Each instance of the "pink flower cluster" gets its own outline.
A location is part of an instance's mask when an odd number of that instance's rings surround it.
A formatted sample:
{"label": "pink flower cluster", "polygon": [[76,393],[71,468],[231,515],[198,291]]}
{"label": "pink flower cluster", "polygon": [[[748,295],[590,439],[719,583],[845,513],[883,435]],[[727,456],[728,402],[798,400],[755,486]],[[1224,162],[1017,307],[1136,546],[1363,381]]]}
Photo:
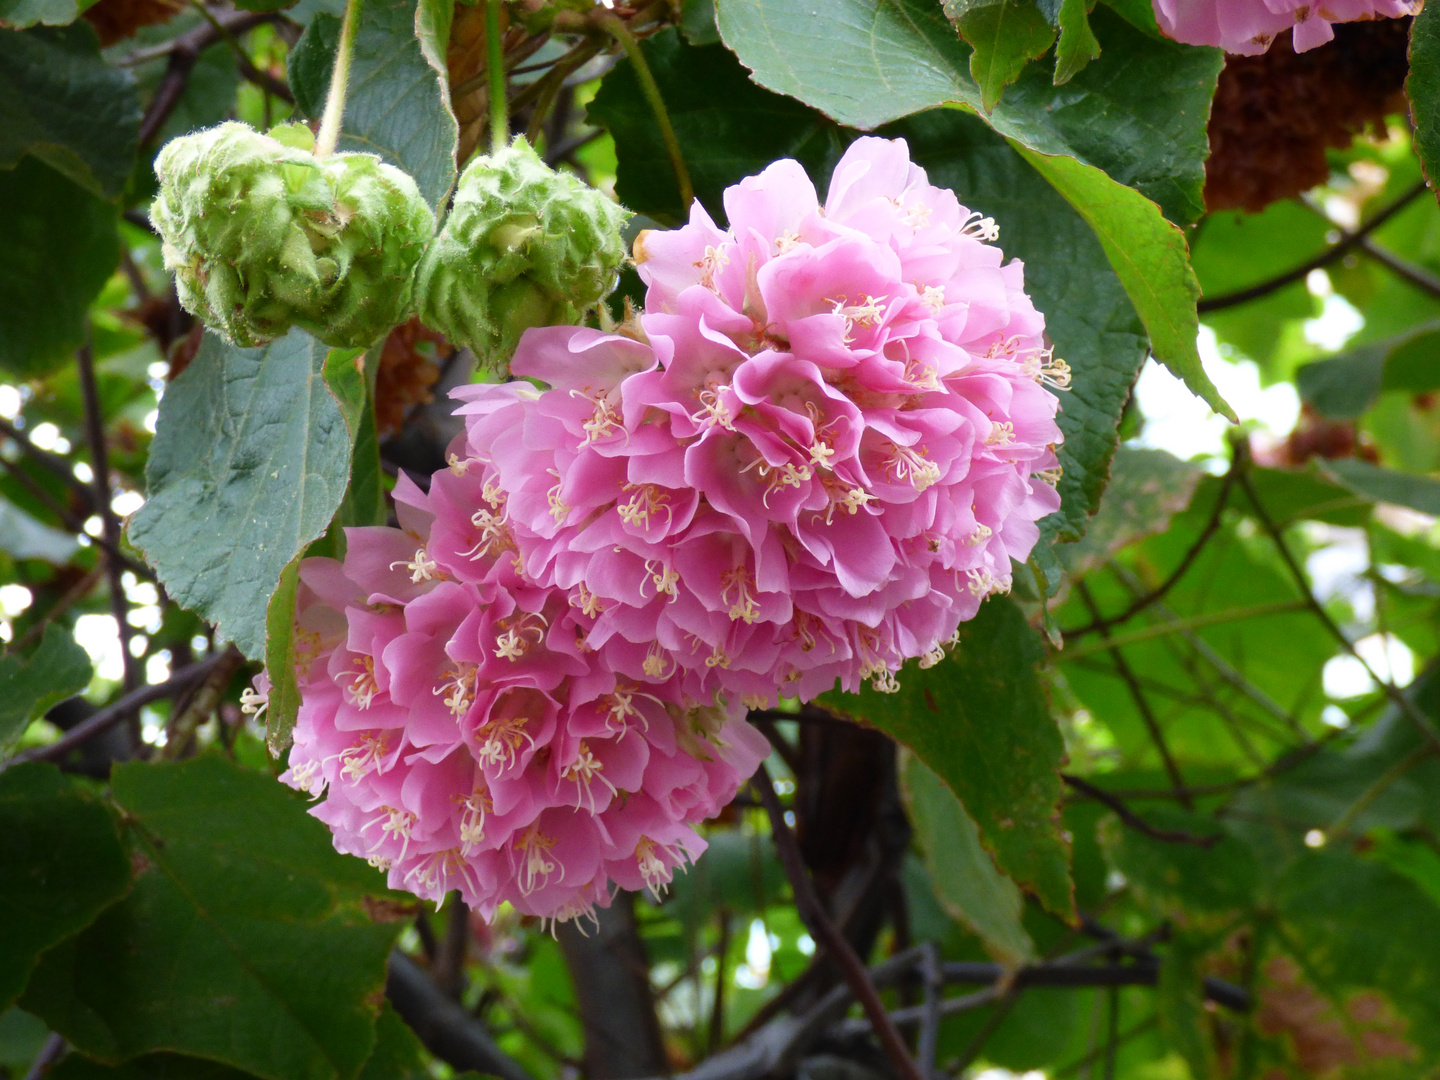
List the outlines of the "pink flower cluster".
{"label": "pink flower cluster", "polygon": [[428,495],[402,476],[394,491],[402,528],[348,529],[345,560],[311,559],[303,562],[296,620],[297,670],[302,699],[284,783],[324,800],[312,812],[332,829],[337,849],[366,858],[387,872],[390,885],[438,901],[453,889],[486,918],[504,901],[523,912],[564,921],[610,903],[610,883],[658,891],[706,846],[692,825],[718,813],[764,758],[769,744],[731,708],[695,705],[681,695],[677,678],[633,680],[614,673],[628,665],[623,642],[598,651],[587,644],[592,622],[559,592],[530,584],[517,574],[515,554],[486,522],[498,519],[502,499],[464,466],[435,475]]}
{"label": "pink flower cluster", "polygon": [[782,160],[724,193],[729,229],[719,229],[697,202],[684,228],[639,236],[634,257],[648,290],[643,314],[612,334],[573,326],[533,330],[521,341],[510,370],[550,386],[541,392],[526,382],[463,387],[468,453],[506,502],[499,528],[520,553],[527,579],[566,590],[593,623],[591,644],[619,643],[622,658],[648,645],[640,664],[621,669],[632,678],[681,675],[686,694],[768,705],[780,695],[810,698],[840,683],[853,691],[864,678],[887,690],[906,659],[938,660],[942,645],[989,594],[1009,589],[1012,560],[1025,561],[1038,537],[1037,520],[1056,509],[1057,397],[1043,384],[1066,385],[1069,371],[1046,347],[1043,319],[1024,292],[1021,263],[1003,265],[993,222],[967,210],[910,162],[905,142],[866,138],[854,143],[838,165],[823,205],[799,164]]}
{"label": "pink flower cluster", "polygon": [[697,203],[685,228],[638,238],[635,259],[649,288],[644,312],[612,332],[557,326],[527,332],[511,364],[520,381],[459,390],[467,430],[425,493],[403,476],[394,491],[400,528],[349,529],[345,559],[303,562],[295,637],[302,702],[285,782],[324,800],[313,812],[332,828],[337,846],[387,869],[391,885],[437,900],[455,888],[487,918],[499,904],[562,920],[608,904],[610,884],[658,889],[705,845],[692,826],[719,811],[762,760],[768,745],[742,718],[741,709],[869,680],[887,690],[907,658],[929,663],[988,594],[1004,590],[1038,538],[1037,520],[1056,508],[1056,395],[1069,370],[1052,357],[1017,261],[1004,266],[994,226],[927,181],[902,142],[863,138],[840,161],[823,206],[798,163],[784,160],[725,192],[729,229],[720,230]]}
{"label": "pink flower cluster", "polygon": [[1293,27],[1293,47],[1296,52],[1308,51],[1333,39],[1333,24],[1414,14],[1420,6],[1417,0],[1274,0],[1153,0],[1153,7],[1161,31],[1176,41],[1197,45],[1218,46],[1228,53],[1257,55],[1265,52],[1276,36]]}

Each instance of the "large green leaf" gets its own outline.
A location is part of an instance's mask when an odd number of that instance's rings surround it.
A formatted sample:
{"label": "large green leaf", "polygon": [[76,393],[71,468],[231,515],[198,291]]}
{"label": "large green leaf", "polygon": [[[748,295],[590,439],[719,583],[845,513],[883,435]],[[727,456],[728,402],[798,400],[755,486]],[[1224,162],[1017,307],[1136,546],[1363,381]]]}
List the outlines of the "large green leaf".
{"label": "large green leaf", "polygon": [[1048,156],[1018,145],[1021,154],[1059,190],[1094,231],[1146,327],[1154,356],[1217,412],[1238,423],[1237,418],[1202,368],[1197,345],[1199,327],[1196,306],[1201,290],[1189,262],[1188,248],[1181,229],[1163,217],[1158,207],[1140,193],[1113,180],[1101,170],[1068,156]]}
{"label": "large green leaf", "polygon": [[1064,743],[1050,712],[1036,669],[1043,649],[1018,608],[1006,598],[994,598],[983,604],[976,618],[961,626],[958,644],[943,661],[924,671],[909,664],[899,676],[900,691],[887,695],[867,688],[857,695],[827,695],[829,705],[866,721],[905,744],[949,786],[979,828],[981,843],[1004,873],[1035,894],[1050,910],[1067,918],[1074,915],[1067,843],[1060,831],[1058,808],[1063,791],[1057,770],[1064,756]]}
{"label": "large green leaf", "polygon": [[1432,189],[1440,182],[1440,101],[1440,11],[1431,4],[1429,10],[1422,9],[1412,23],[1410,49],[1410,67],[1405,89],[1410,102],[1414,133],[1414,145]]}
{"label": "large green leaf", "polygon": [[[14,168],[0,171],[0,249],[5,255],[0,261],[0,368],[23,378],[38,377],[67,362],[85,339],[87,309],[118,264],[117,209],[37,159],[27,156]],[[0,60],[0,81],[4,77]]]}
{"label": "large green leaf", "polygon": [[173,600],[203,615],[253,660],[263,658],[268,603],[287,564],[327,528],[346,491],[353,436],[346,416],[326,382],[357,381],[352,351],[334,351],[328,364],[326,347],[297,329],[262,348],[239,349],[208,333],[196,359],[166,391],[147,467],[148,500],[129,522],[130,538],[155,568]]}
{"label": "large green leaf", "polygon": [[903,136],[909,143],[913,159],[925,168],[932,182],[952,188],[963,203],[995,219],[1000,228],[999,244],[1007,255],[1024,261],[1026,290],[1046,317],[1047,331],[1058,355],[1073,367],[1072,388],[1061,394],[1060,426],[1066,438],[1060,450],[1062,509],[1044,521],[1047,534],[1074,540],[1083,534],[1107,481],[1123,408],[1147,355],[1138,317],[1089,227],[1057,193],[1002,140],[974,117],[957,110],[936,110],[889,127],[882,133]]}
{"label": "large green leaf", "polygon": [[[997,131],[1041,153],[1075,156],[1155,200],[1173,222],[1189,223],[1202,213],[1203,163],[1208,151],[1205,126],[1222,58],[1219,52],[1149,38],[1106,10],[1096,10],[1091,23],[1103,49],[1101,56],[1059,89],[1042,65],[1030,65],[986,119]],[[970,50],[957,36],[934,0],[835,0],[822,6],[807,0],[720,0],[720,33],[761,85],[806,102],[844,124],[866,129],[951,101],[983,111],[982,95],[969,73]]]}
{"label": "large green leaf", "polygon": [[[458,125],[449,103],[448,81],[439,60],[445,52],[441,32],[448,38],[448,25],[438,20],[432,4],[405,0],[367,0],[356,34],[339,150],[372,152],[409,173],[432,208],[441,208],[455,180]],[[288,76],[300,113],[317,120],[323,111],[339,33],[340,20],[326,13],[316,14],[290,55]]]}
{"label": "large green leaf", "polygon": [[1024,900],[1014,882],[1000,873],[982,846],[978,829],[950,788],[915,755],[906,755],[900,774],[907,808],[939,902],[948,914],[977,934],[995,959],[1012,968],[1034,958],[1034,946],[1021,921]]}
{"label": "large green leaf", "polygon": [[92,670],[88,655],[64,628],[52,622],[45,630],[38,648],[26,660],[8,654],[0,658],[0,759],[23,733],[30,722],[40,717],[53,705],[84,690],[91,678]]}
{"label": "large green leaf", "polygon": [[1196,919],[1222,917],[1248,908],[1255,901],[1261,875],[1250,849],[1238,839],[1220,830],[1210,817],[1159,804],[1144,808],[1143,817],[1158,829],[1214,840],[1208,847],[1147,836],[1111,818],[1102,825],[1102,837],[1113,862],[1148,910],[1165,914],[1178,910],[1190,912]]}
{"label": "large green leaf", "polygon": [[[817,178],[827,178],[843,146],[838,128],[815,110],[756,86],[724,46],[690,47],[673,28],[646,39],[641,46],[663,97],[699,201],[714,215],[723,218],[721,195],[725,187],[785,156],[797,159]],[[671,164],[630,62],[622,60],[606,77],[589,108],[589,116],[605,126],[614,136],[618,163],[616,189],[622,203],[641,213],[673,222],[684,214]]]}
{"label": "large green leaf", "polygon": [[38,954],[88,925],[104,909],[125,894],[131,871],[112,814],[48,764],[31,763],[13,766],[0,773],[0,1013],[21,993]]}
{"label": "large green leaf", "polygon": [[133,78],[126,71],[109,66],[101,59],[95,31],[84,22],[64,28],[39,27],[25,31],[0,30],[0,169],[11,168],[27,153],[39,157],[80,185],[111,199],[121,192],[134,166],[141,113]]}
{"label": "large green leaf", "polygon": [[132,892],[81,935],[75,947],[48,953],[32,980],[23,1004],[87,1054],[114,1063],[162,1050],[209,1059],[270,1080],[347,1080],[358,1075],[374,1045],[377,1007],[394,928],[370,924],[356,902],[368,891],[381,892],[383,881],[363,861],[334,852],[326,828],[305,813],[305,803],[270,777],[209,755],[181,763],[120,765],[113,775],[113,795],[133,831],[140,868]]}

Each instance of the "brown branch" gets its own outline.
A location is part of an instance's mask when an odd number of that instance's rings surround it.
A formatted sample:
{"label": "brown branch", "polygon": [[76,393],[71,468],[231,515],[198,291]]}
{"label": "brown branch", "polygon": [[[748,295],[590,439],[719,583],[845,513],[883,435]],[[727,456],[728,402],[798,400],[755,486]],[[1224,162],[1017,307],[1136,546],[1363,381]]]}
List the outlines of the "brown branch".
{"label": "brown branch", "polygon": [[885,1009],[864,965],[824,909],[806,868],[797,842],[788,824],[767,768],[762,764],[752,781],[768,814],[777,853],[791,883],[798,913],[815,941],[827,951],[872,1024],[883,1049],[898,1073],[905,1080],[924,1080],[898,1031]]}
{"label": "brown branch", "polygon": [[127,694],[74,727],[54,743],[19,755],[7,762],[0,765],[0,769],[26,761],[60,761],[71,751],[129,717],[145,705],[183,691],[205,676],[213,666],[221,660],[221,654],[185,667],[161,683],[143,686]]}
{"label": "brown branch", "polygon": [[1305,279],[1309,273],[1332,263],[1361,244],[1366,237],[1427,190],[1427,185],[1422,181],[1355,230],[1342,233],[1341,238],[1328,249],[1301,265],[1256,285],[1199,301],[1197,309],[1201,314],[1226,308],[1262,298],[1286,286]]}
{"label": "brown branch", "polygon": [[1440,297],[1440,277],[1421,266],[1404,259],[1366,237],[1360,243],[1361,250],[1366,254],[1389,269],[1407,282],[1432,296]]}
{"label": "brown branch", "polygon": [[1204,528],[1173,571],[1158,587],[1138,597],[1118,615],[1107,617],[1096,617],[1090,623],[1072,630],[1061,630],[1062,638],[1068,639],[1099,631],[1103,632],[1122,624],[1161,599],[1183,578],[1218,529],[1235,480],[1235,466],[1233,458],[1231,467],[1224,476],[1215,506]]}
{"label": "brown branch", "polygon": [[[1115,813],[1123,823],[1146,836],[1163,842],[1187,844],[1205,848],[1212,847],[1222,839],[1222,834],[1200,836],[1186,832],[1159,828],[1150,824],[1129,809],[1120,797],[1074,775],[1060,773],[1061,780],[1082,795],[1101,803]],[[1174,790],[1173,795],[1178,799],[1188,795],[1187,788]],[[1189,805],[1187,796],[1184,801]]]}
{"label": "brown branch", "polygon": [[244,657],[234,645],[228,645],[185,702],[179,706],[167,727],[165,746],[161,754],[162,759],[174,760],[193,753],[196,732],[217,707],[221,697],[233,676],[244,663]]}
{"label": "brown branch", "polygon": [[[1162,730],[1132,668],[1125,659],[1119,646],[1112,644],[1111,653],[1118,673],[1125,685],[1160,756],[1166,772],[1177,793],[1185,791],[1186,784],[1177,764],[1170,751]],[[1077,591],[1096,622],[1102,621],[1100,611],[1086,582],[1082,580],[1076,583]],[[1103,641],[1112,642],[1110,630],[1106,627],[1100,630]],[[1187,797],[1180,795],[1180,802],[1188,808],[1192,805]]]}
{"label": "brown branch", "polygon": [[116,623],[122,657],[124,686],[127,691],[133,690],[140,685],[140,670],[130,648],[133,630],[128,621],[129,606],[122,580],[122,566],[110,553],[119,551],[121,546],[121,525],[111,505],[112,492],[103,415],[95,376],[92,344],[88,341],[77,351],[77,367],[83,401],[86,436],[90,454],[96,507],[102,523],[102,531],[106,544],[106,567],[109,580],[112,615]]}
{"label": "brown branch", "polygon": [[[1382,680],[1369,662],[1363,657],[1313,593],[1304,572],[1290,550],[1279,527],[1263,505],[1246,471],[1241,471],[1239,480],[1263,529],[1272,541],[1302,597],[1302,601],[1345,652],[1357,661],[1395,707],[1410,719],[1423,737],[1440,749],[1440,732],[1432,721],[1389,679]],[[1235,453],[1249,455],[1244,441],[1236,440]]]}
{"label": "brown branch", "polygon": [[[274,12],[239,11],[214,16],[214,22],[206,22],[178,36],[159,53],[143,56],[144,60],[157,59],[162,55],[168,56],[167,68],[159,87],[142,120],[139,136],[139,145],[146,146],[156,137],[183,95],[193,70],[205,50],[228,36],[242,34],[277,17]],[[287,86],[284,93],[289,96]],[[249,75],[242,69],[242,75]]]}
{"label": "brown branch", "polygon": [[385,990],[392,1005],[431,1053],[458,1071],[473,1070],[505,1080],[532,1080],[526,1070],[501,1050],[485,1027],[467,1012],[461,1004],[447,997],[416,962],[397,950],[390,954]]}

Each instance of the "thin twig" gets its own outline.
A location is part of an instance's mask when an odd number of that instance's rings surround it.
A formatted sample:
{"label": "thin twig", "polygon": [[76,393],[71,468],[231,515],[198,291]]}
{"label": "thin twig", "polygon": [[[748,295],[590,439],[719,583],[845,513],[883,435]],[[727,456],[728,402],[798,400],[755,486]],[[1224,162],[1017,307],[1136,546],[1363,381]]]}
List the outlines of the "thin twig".
{"label": "thin twig", "polygon": [[9,762],[0,765],[0,769],[26,761],[60,761],[71,751],[137,712],[142,706],[182,691],[207,674],[213,665],[220,661],[222,654],[189,665],[160,683],[143,686],[125,695],[68,731],[54,743],[18,755]]}
{"label": "thin twig", "polygon": [[[1391,702],[1414,723],[1424,738],[1440,749],[1440,733],[1433,722],[1390,679],[1382,679],[1369,662],[1365,659],[1311,591],[1308,581],[1275,522],[1263,505],[1247,473],[1241,472],[1240,483],[1255,511],[1256,517],[1274,545],[1302,597],[1302,604],[1310,610],[1348,655],[1355,659]],[[1236,442],[1236,453],[1247,452],[1243,443]]]}
{"label": "thin twig", "polygon": [[[1108,643],[1112,643],[1111,654],[1116,670],[1127,689],[1155,746],[1173,786],[1177,793],[1183,792],[1186,787],[1185,781],[1171,752],[1158,721],[1134,673],[1118,645],[1113,645],[1109,626],[1102,625],[1100,631],[1102,639]],[[1100,610],[1086,582],[1081,579],[1076,586],[1078,592],[1096,624],[1104,624]],[[1182,794],[1180,800],[1187,809],[1191,806],[1189,799]]]}
{"label": "thin twig", "polygon": [[884,1007],[864,965],[826,912],[810,878],[797,842],[786,820],[767,768],[762,764],[752,782],[755,786],[769,816],[774,844],[791,885],[798,913],[814,939],[825,948],[869,1019],[882,1046],[898,1074],[905,1080],[923,1080],[920,1072]]}
{"label": "thin twig", "polygon": [[[1213,847],[1222,838],[1221,834],[1201,836],[1186,832],[1159,828],[1147,822],[1128,808],[1121,798],[1077,776],[1061,773],[1060,778],[1077,792],[1106,806],[1125,824],[1146,836],[1163,842],[1187,844],[1205,848]],[[1189,789],[1182,785],[1169,793],[1191,808],[1188,796]]]}
{"label": "thin twig", "polygon": [[130,648],[133,630],[128,621],[129,605],[122,579],[123,565],[109,554],[121,548],[121,524],[111,505],[112,494],[104,422],[94,368],[93,348],[88,340],[77,352],[77,367],[83,402],[86,436],[90,454],[97,514],[101,517],[102,533],[106,542],[106,565],[110,591],[111,611],[117,627],[123,666],[123,685],[128,692],[140,686],[140,670]]}
{"label": "thin twig", "polygon": [[1386,267],[1407,282],[1432,296],[1440,297],[1440,277],[1432,273],[1419,265],[1404,259],[1366,237],[1360,243],[1360,247],[1363,252]]}
{"label": "thin twig", "polygon": [[231,17],[217,16],[217,25],[205,23],[179,36],[165,46],[163,52],[152,54],[137,54],[125,62],[140,62],[168,55],[166,72],[142,119],[139,135],[139,145],[146,146],[156,137],[183,95],[191,74],[203,52],[222,39],[222,33],[237,35],[276,18],[275,12],[238,12]]}
{"label": "thin twig", "polygon": [[1068,661],[1110,651],[1117,647],[1153,640],[1174,633],[1216,625],[1308,610],[1309,606],[1304,600],[1271,602],[1178,618],[1166,623],[1145,627],[1111,637],[1108,641],[1080,646],[1057,655],[1057,660]]}
{"label": "thin twig", "polygon": [[[156,574],[141,563],[128,557],[124,552],[111,547],[104,536],[92,536],[85,532],[83,521],[58,502],[15,463],[0,456],[0,463],[12,477],[59,520],[66,530],[78,536],[82,535],[116,561],[139,577],[154,582],[158,582]],[[85,504],[88,510],[93,500],[87,488]]]}
{"label": "thin twig", "polygon": [[95,567],[86,573],[65,592],[38,620],[28,627],[24,634],[9,645],[5,651],[10,654],[19,654],[24,652],[52,621],[89,593],[104,574],[104,567]]}
{"label": "thin twig", "polygon": [[14,442],[23,453],[57,478],[82,500],[87,510],[92,507],[94,492],[74,475],[73,468],[64,457],[39,448],[22,432],[7,419],[0,417],[0,433]]}
{"label": "thin twig", "polygon": [[1062,637],[1067,640],[1098,631],[1104,631],[1124,623],[1163,598],[1185,575],[1218,529],[1235,479],[1235,466],[1232,458],[1232,464],[1223,477],[1216,503],[1204,528],[1173,571],[1158,587],[1138,597],[1119,614],[1103,618],[1096,618],[1090,623],[1072,630],[1062,630]]}
{"label": "thin twig", "polygon": [[51,1032],[25,1076],[25,1080],[39,1080],[49,1072],[50,1068],[60,1057],[65,1050],[66,1040],[61,1034]]}
{"label": "thin twig", "polygon": [[1306,278],[1310,272],[1334,262],[1359,245],[1367,236],[1427,190],[1427,185],[1422,181],[1387,207],[1383,209],[1354,231],[1342,232],[1341,238],[1327,250],[1293,269],[1250,287],[1199,301],[1197,308],[1201,314],[1226,308],[1262,298],[1286,286]]}
{"label": "thin twig", "polygon": [[235,673],[244,664],[244,657],[234,645],[228,645],[167,726],[166,743],[160,757],[167,760],[174,760],[191,753],[197,730],[215,710],[225,690]]}

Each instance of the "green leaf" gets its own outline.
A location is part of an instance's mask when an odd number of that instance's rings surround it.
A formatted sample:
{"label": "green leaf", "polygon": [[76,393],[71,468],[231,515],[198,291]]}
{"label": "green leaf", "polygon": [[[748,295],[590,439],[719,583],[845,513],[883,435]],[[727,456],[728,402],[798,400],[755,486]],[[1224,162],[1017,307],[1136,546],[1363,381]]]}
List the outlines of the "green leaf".
{"label": "green leaf", "polygon": [[[837,127],[812,109],[756,86],[728,50],[718,44],[700,48],[689,45],[671,28],[644,40],[641,47],[664,99],[698,198],[713,214],[723,216],[721,194],[726,187],[784,157],[796,158],[813,174],[828,175],[843,147]],[[674,222],[684,216],[671,164],[630,62],[623,60],[605,77],[587,112],[591,120],[605,126],[614,137],[618,162],[616,193],[633,211]]]}
{"label": "green leaf", "polygon": [[77,540],[70,534],[44,524],[10,502],[0,499],[0,550],[14,559],[41,559],[58,566],[66,563],[79,547]]}
{"label": "green leaf", "polygon": [[1012,969],[1035,958],[1034,946],[1021,921],[1024,901],[1014,882],[1000,873],[982,846],[977,826],[948,786],[916,756],[907,753],[901,765],[901,783],[906,805],[928,868],[934,892],[945,912],[977,934],[993,957]]}
{"label": "green leaf", "polygon": [[0,170],[14,167],[25,154],[34,155],[97,195],[112,199],[121,192],[134,166],[141,113],[133,78],[126,71],[109,66],[101,59],[96,33],[86,22],[63,28],[40,27],[26,31],[0,30]]}
{"label": "green leaf", "polygon": [[1055,40],[1055,32],[1032,0],[945,0],[944,12],[955,24],[962,38],[972,46],[969,73],[980,91],[983,110],[988,114],[999,101],[1004,87],[1015,81],[1028,62],[1043,55]]}
{"label": "green leaf", "polygon": [[899,677],[900,692],[886,695],[867,688],[857,695],[833,694],[825,698],[832,707],[861,718],[905,744],[951,788],[979,829],[981,842],[1002,872],[1035,894],[1049,910],[1067,919],[1074,916],[1072,889],[1068,868],[1068,846],[1058,826],[1062,786],[1057,772],[1064,755],[1064,743],[1051,714],[1035,667],[1042,656],[1041,644],[1017,607],[1007,599],[993,598],[982,605],[975,619],[960,626],[959,643],[943,661],[924,671],[908,664]]}
{"label": "green leaf", "polygon": [[1395,390],[1417,393],[1440,389],[1440,371],[1433,362],[1436,348],[1440,346],[1440,327],[1432,322],[1423,324],[1394,337],[1360,345],[1334,356],[1300,367],[1296,373],[1296,386],[1302,398],[1324,416],[1334,419],[1356,419],[1372,406],[1383,391]]}
{"label": "green leaf", "polygon": [[[129,537],[158,573],[173,600],[207,618],[250,659],[264,656],[267,605],[287,564],[327,528],[347,489],[353,435],[324,375],[344,369],[327,366],[327,348],[297,329],[262,348],[239,349],[208,333],[195,360],[166,390],[146,470],[149,498],[130,520]],[[340,351],[337,363],[353,365],[353,351]]]}
{"label": "green leaf", "polygon": [[266,740],[271,752],[277,755],[290,745],[300,703],[300,693],[296,676],[296,659],[294,637],[294,626],[298,587],[298,567],[302,556],[298,555],[283,569],[278,585],[270,599],[267,610],[264,665],[271,684],[266,707]]}
{"label": "green leaf", "polygon": [[1213,818],[1166,805],[1147,805],[1140,811],[1143,818],[1157,829],[1203,837],[1219,835],[1220,839],[1208,847],[1151,838],[1110,818],[1102,823],[1101,839],[1114,865],[1123,874],[1148,910],[1165,914],[1178,909],[1199,916],[1217,916],[1248,909],[1255,899],[1260,879],[1259,869],[1249,848],[1231,835],[1219,831]]}
{"label": "green leaf", "polygon": [[1238,420],[1202,368],[1197,346],[1199,284],[1189,263],[1188,250],[1182,230],[1162,216],[1159,207],[1138,192],[1114,181],[1100,170],[1070,157],[1048,156],[1018,145],[1021,155],[1056,187],[1093,229],[1145,325],[1155,357],[1220,414],[1234,422]]}
{"label": "green leaf", "polygon": [[716,9],[715,0],[681,0],[681,30],[689,43],[696,46],[719,44],[721,40],[716,21]]}
{"label": "green leaf", "polygon": [[1440,181],[1437,171],[1440,167],[1440,12],[1432,4],[1429,12],[1422,8],[1412,23],[1409,58],[1410,66],[1404,89],[1410,103],[1414,130],[1413,143],[1433,192]]}
{"label": "green leaf", "polygon": [[[23,378],[38,377],[65,363],[85,339],[87,309],[118,264],[117,209],[77,185],[34,157],[25,157],[14,169],[0,171],[0,249],[5,252],[0,264],[0,369]],[[0,83],[5,78],[0,60]],[[0,132],[6,130],[0,117]]]}
{"label": "green leaf", "polygon": [[375,1019],[394,927],[371,925],[356,903],[367,891],[381,892],[381,877],[361,860],[334,852],[326,827],[305,813],[305,802],[266,775],[247,770],[221,757],[208,755],[180,763],[118,765],[113,774],[113,796],[134,832],[141,867],[131,893],[80,936],[75,948],[48,954],[32,979],[24,1004],[85,1053],[112,1062],[161,1051],[206,1058],[269,1080],[349,1080],[359,1074],[375,1043]]}
{"label": "green leaf", "polygon": [[0,773],[0,1012],[9,1006],[23,989],[38,955],[91,923],[100,912],[123,896],[129,884],[130,867],[112,815],[49,764],[32,763],[13,766]]}
{"label": "green leaf", "polygon": [[49,1080],[249,1080],[251,1075],[222,1064],[197,1058],[165,1053],[146,1055],[119,1066],[107,1065],[73,1052],[46,1075]]}
{"label": "green leaf", "polygon": [[1056,51],[1056,63],[1052,83],[1057,86],[1069,82],[1079,71],[1101,55],[1101,47],[1090,25],[1086,0],[1062,0],[1058,13],[1059,40]]}
{"label": "green leaf", "polygon": [[[441,208],[455,181],[458,125],[449,102],[448,80],[442,60],[449,28],[434,3],[411,0],[368,0],[356,33],[339,150],[371,152],[409,173],[432,208]],[[318,120],[323,110],[339,34],[340,20],[327,13],[316,14],[290,54],[287,71],[299,113]]]}
{"label": "green leaf", "polygon": [[388,1002],[382,1005],[376,1027],[376,1045],[358,1080],[429,1080],[431,1075],[426,1068],[423,1048],[419,1040]]}
{"label": "green leaf", "polygon": [[1373,465],[1357,459],[1335,459],[1325,461],[1319,466],[1322,473],[1356,494],[1368,500],[1403,506],[1431,515],[1440,515],[1440,481],[1433,478],[1398,472]]}
{"label": "green leaf", "polygon": [[[1171,220],[1187,224],[1203,213],[1203,162],[1209,151],[1205,126],[1222,59],[1220,52],[1149,38],[1109,12],[1097,9],[1091,21],[1104,53],[1059,90],[1040,65],[1029,66],[986,119],[995,130],[1043,154],[1075,156],[1156,201]],[[866,129],[951,101],[983,111],[982,95],[969,73],[970,49],[958,39],[934,0],[836,0],[820,6],[809,0],[724,0],[719,6],[720,34],[762,86],[804,101],[844,124]]]}
{"label": "green leaf", "polygon": [[1120,550],[1168,528],[1172,518],[1189,505],[1203,472],[1197,465],[1182,461],[1166,451],[1122,446],[1116,455],[1112,466],[1110,482],[1084,537],[1079,542],[1057,546],[1056,551],[1067,570],[1078,578],[1101,567]]}
{"label": "green leaf", "polygon": [[38,648],[24,661],[13,655],[0,656],[0,758],[18,740],[30,723],[39,718],[53,705],[84,690],[91,680],[92,670],[88,655],[61,626],[51,623],[45,630]]}
{"label": "green leaf", "polygon": [[1210,1080],[1215,1074],[1215,1052],[1205,1029],[1207,1021],[1200,961],[1205,953],[1201,943],[1182,931],[1172,937],[1160,970],[1156,1007],[1161,1026],[1171,1045],[1186,1063],[1192,1080]]}
{"label": "green leaf", "polygon": [[37,25],[60,26],[74,22],[82,11],[94,4],[97,0],[86,0],[82,3],[72,0],[0,0],[0,28],[24,29]]}
{"label": "green leaf", "polygon": [[1092,231],[1059,194],[1006,144],[973,115],[957,110],[936,110],[887,128],[881,133],[906,138],[914,161],[925,168],[932,182],[953,189],[964,204],[994,218],[1000,229],[999,245],[1007,257],[1024,261],[1026,290],[1043,313],[1056,354],[1073,368],[1072,389],[1061,394],[1060,427],[1066,438],[1060,450],[1062,508],[1043,522],[1046,535],[1078,540],[1100,501],[1117,443],[1120,417],[1147,353],[1140,321]]}

